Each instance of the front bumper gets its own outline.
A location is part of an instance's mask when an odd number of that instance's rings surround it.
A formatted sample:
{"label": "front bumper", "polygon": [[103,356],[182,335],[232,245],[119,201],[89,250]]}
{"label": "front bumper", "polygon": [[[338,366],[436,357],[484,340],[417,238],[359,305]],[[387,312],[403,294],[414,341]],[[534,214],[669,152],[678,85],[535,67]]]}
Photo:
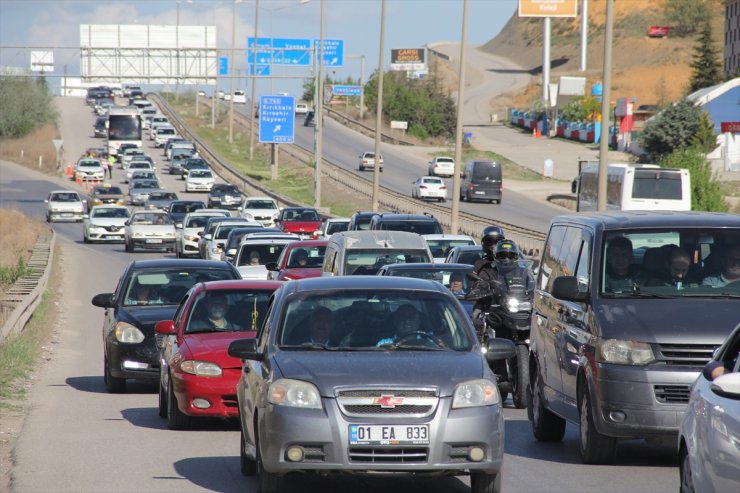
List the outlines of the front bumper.
{"label": "front bumper", "polygon": [[201,191],[210,192],[210,191],[214,183],[186,183],[185,188],[187,192]]}
{"label": "front bumper", "polygon": [[87,229],[87,236],[89,240],[94,241],[117,242],[124,242],[124,232],[123,228],[117,231],[110,231],[104,228],[100,227],[92,227]]}
{"label": "front bumper", "polygon": [[181,254],[185,255],[200,256],[200,253],[198,243],[193,241],[182,239],[180,245],[181,249],[180,250]]}
{"label": "front bumper", "polygon": [[111,375],[116,378],[136,379],[154,382],[159,381],[160,374],[159,352],[155,336],[147,335],[142,343],[136,344],[126,344],[118,342],[111,330],[106,339],[106,354],[108,361],[108,368]]}
{"label": "front bumper", "polygon": [[[241,369],[224,369],[221,377],[202,377],[180,372],[173,373],[172,378],[174,391],[181,411],[190,416],[208,416],[230,418],[238,418],[238,404],[235,390],[240,377]],[[192,404],[194,399],[204,399],[211,405],[205,410]]]}
{"label": "front bumper", "polygon": [[169,239],[151,238],[132,238],[131,242],[134,248],[143,249],[154,249],[158,250],[163,249],[174,250],[177,241],[173,238]]}
{"label": "front bumper", "polygon": [[[504,439],[504,421],[500,406],[450,410],[451,398],[440,399],[437,410],[432,416],[424,418],[349,418],[339,411],[335,400],[323,398],[324,410],[308,410],[269,405],[259,414],[259,437],[264,467],[268,472],[283,473],[298,471],[335,471],[344,473],[395,472],[460,475],[471,471],[498,474],[502,466]],[[425,445],[381,446],[349,446],[349,428],[349,424],[429,424],[430,443]],[[291,446],[301,446],[305,451],[305,460],[295,463],[286,459],[286,449]],[[485,452],[484,460],[472,462],[467,456],[469,447],[482,447]]]}
{"label": "front bumper", "polygon": [[83,212],[79,211],[49,211],[48,214],[49,220],[53,222],[70,221],[77,222],[83,220]]}

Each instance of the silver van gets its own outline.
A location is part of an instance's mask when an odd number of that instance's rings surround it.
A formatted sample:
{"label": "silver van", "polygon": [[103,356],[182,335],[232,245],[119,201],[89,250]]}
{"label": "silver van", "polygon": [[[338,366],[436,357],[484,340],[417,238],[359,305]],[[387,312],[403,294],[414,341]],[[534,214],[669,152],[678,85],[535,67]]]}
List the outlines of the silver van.
{"label": "silver van", "polygon": [[740,315],[740,223],[737,215],[703,212],[645,211],[566,214],[552,219],[536,282],[531,331],[528,400],[528,412],[535,438],[540,441],[561,441],[568,421],[580,427],[580,454],[585,463],[612,463],[619,439],[650,439],[675,443],[680,422],[689,402],[690,388],[714,352],[737,325]]}
{"label": "silver van", "polygon": [[329,239],[326,249],[322,271],[322,276],[365,275],[375,275],[380,268],[384,265],[395,263],[430,263],[434,261],[426,241],[419,234],[400,231],[380,230],[366,231],[346,231],[333,234]]}
{"label": "silver van", "polygon": [[462,173],[459,193],[461,201],[487,201],[491,203],[501,203],[503,187],[502,186],[502,168],[500,163],[496,161],[478,160],[468,160]]}

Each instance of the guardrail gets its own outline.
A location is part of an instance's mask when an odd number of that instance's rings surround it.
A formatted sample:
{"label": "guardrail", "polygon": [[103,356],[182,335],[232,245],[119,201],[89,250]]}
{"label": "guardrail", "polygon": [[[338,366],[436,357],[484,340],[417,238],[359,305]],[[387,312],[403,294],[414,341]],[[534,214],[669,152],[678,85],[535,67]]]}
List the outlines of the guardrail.
{"label": "guardrail", "polygon": [[[254,182],[242,174],[213,151],[180,119],[166,101],[154,93],[149,95],[159,103],[162,110],[171,120],[180,134],[193,141],[201,154],[223,178],[235,185],[243,184],[242,190],[247,196],[255,194],[246,190],[248,185],[260,194],[270,196],[281,202],[293,206],[306,206],[281,196]],[[501,221],[461,212],[458,221],[460,234],[465,234],[478,238],[482,229],[494,222],[507,230],[507,237],[513,240],[526,252],[536,255],[541,251],[544,243],[545,233]],[[449,208],[417,200],[403,194],[381,187],[378,199],[379,206],[385,210],[414,214],[432,213],[440,222],[445,230],[449,231],[451,218]],[[333,181],[342,186],[368,197],[372,196],[373,181],[360,176],[324,158],[322,164],[322,177]],[[281,145],[281,152],[301,161],[309,164],[313,158],[313,151],[297,145]],[[235,114],[235,120],[248,129],[247,117],[240,114]]]}
{"label": "guardrail", "polygon": [[[327,114],[345,126],[361,133],[367,136],[375,138],[375,128],[364,124],[330,108],[325,107]],[[381,141],[384,142],[397,145],[414,146],[412,142],[405,141],[396,137],[385,134],[381,132]]]}

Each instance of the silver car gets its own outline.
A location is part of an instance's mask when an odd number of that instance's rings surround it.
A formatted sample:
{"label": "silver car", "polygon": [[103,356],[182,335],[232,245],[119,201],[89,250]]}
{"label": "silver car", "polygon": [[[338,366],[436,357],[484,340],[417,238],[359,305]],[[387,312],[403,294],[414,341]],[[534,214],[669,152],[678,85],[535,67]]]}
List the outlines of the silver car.
{"label": "silver car", "polygon": [[180,226],[176,225],[177,236],[176,249],[176,256],[179,258],[187,256],[193,256],[198,257],[200,254],[198,243],[200,239],[199,232],[203,231],[208,218],[211,217],[229,217],[229,211],[220,209],[201,209],[188,214],[184,217]]}
{"label": "silver car", "polygon": [[46,218],[47,222],[67,221],[82,222],[85,209],[85,204],[77,192],[68,190],[57,190],[49,193],[48,197],[44,201],[47,206]]}
{"label": "silver car", "polygon": [[134,212],[131,217],[126,223],[124,232],[125,236],[125,250],[130,253],[134,252],[137,248],[144,249],[164,249],[170,252],[175,252],[175,246],[176,234],[174,224],[169,216],[165,211],[159,210],[140,210]]}
{"label": "silver car", "polygon": [[470,319],[448,289],[433,281],[394,277],[347,276],[318,278],[287,282],[274,293],[267,316],[255,339],[243,339],[231,342],[228,353],[245,361],[237,387],[241,435],[240,460],[242,474],[257,476],[257,491],[299,491],[287,483],[286,473],[309,472],[347,474],[395,473],[441,475],[470,475],[472,492],[500,492],[504,437],[504,420],[495,377],[486,362],[511,357],[516,349],[509,340],[491,339],[484,355]]}
{"label": "silver car", "polygon": [[100,205],[92,208],[89,213],[84,215],[83,224],[83,242],[88,243],[100,241],[109,242],[115,241],[120,242],[124,242],[124,226],[130,215],[129,209],[125,206],[113,205]]}

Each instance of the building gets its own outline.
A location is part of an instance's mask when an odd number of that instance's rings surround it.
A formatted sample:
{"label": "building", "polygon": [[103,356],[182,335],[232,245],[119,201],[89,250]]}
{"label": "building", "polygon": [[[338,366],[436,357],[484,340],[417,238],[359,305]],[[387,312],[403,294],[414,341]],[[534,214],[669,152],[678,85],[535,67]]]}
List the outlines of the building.
{"label": "building", "polygon": [[725,0],[725,24],[724,47],[724,71],[727,78],[734,76],[740,75],[740,0]]}

